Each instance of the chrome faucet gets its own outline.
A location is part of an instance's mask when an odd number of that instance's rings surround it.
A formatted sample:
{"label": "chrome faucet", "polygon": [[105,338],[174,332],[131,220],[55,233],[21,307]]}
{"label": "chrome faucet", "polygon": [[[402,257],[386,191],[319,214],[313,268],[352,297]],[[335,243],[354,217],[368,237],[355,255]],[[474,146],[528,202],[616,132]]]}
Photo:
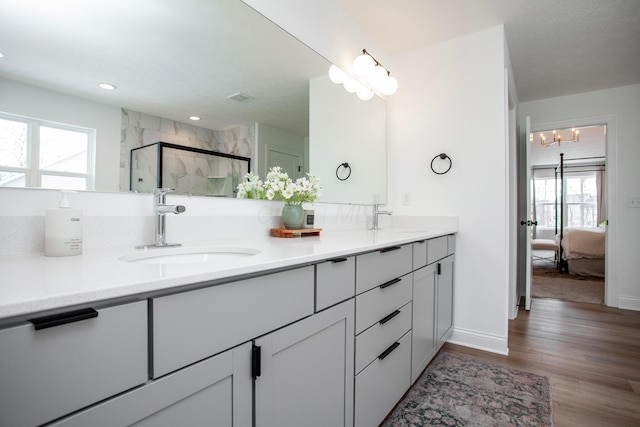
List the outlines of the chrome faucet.
{"label": "chrome faucet", "polygon": [[165,215],[168,213],[179,214],[185,212],[186,208],[182,205],[166,205],[166,194],[175,190],[168,188],[154,188],[154,232],[153,243],[148,245],[137,246],[137,248],[170,247],[174,247],[181,246],[181,244],[168,244],[166,241],[166,220]]}
{"label": "chrome faucet", "polygon": [[374,204],[373,207],[373,225],[371,230],[379,230],[379,215],[391,215],[393,211],[383,211],[378,208],[383,205],[381,204]]}

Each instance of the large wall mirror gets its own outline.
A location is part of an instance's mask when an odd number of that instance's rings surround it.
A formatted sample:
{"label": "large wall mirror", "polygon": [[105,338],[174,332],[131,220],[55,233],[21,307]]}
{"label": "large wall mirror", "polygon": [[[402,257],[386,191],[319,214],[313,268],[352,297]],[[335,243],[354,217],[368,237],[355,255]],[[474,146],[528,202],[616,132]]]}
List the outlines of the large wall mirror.
{"label": "large wall mirror", "polygon": [[[309,116],[310,82],[327,74],[329,62],[239,0],[192,0],[184,2],[165,0],[132,2],[124,0],[65,0],[57,2],[24,0],[17,2],[4,2],[0,16],[0,91],[0,113],[6,113],[4,119],[38,119],[40,126],[74,125],[81,130],[93,130],[95,163],[89,162],[89,173],[96,172],[92,188],[99,191],[129,191],[130,149],[161,141],[251,158],[251,169],[263,176],[270,164],[298,164],[300,174],[309,171],[321,177],[326,188],[320,202],[372,204],[372,194],[379,194],[382,201],[386,198],[386,145],[376,155],[381,157],[374,163],[378,177],[384,169],[384,183],[366,181],[362,190],[334,184],[333,164],[322,165],[325,151],[327,138],[310,135]],[[370,114],[372,104],[380,105],[384,114],[384,101],[377,98],[369,106],[355,105],[343,113],[355,117],[346,126],[362,122],[357,116]],[[353,131],[346,131],[352,146],[366,143],[367,136],[355,137]],[[324,99],[319,108],[334,108],[340,100]],[[182,172],[188,175],[192,166],[179,158]],[[116,90],[105,90],[98,87],[99,82],[117,85]],[[371,159],[373,155],[369,148],[364,148],[359,152]],[[0,169],[18,168],[0,164]],[[191,121],[190,116],[197,116],[201,120]]]}

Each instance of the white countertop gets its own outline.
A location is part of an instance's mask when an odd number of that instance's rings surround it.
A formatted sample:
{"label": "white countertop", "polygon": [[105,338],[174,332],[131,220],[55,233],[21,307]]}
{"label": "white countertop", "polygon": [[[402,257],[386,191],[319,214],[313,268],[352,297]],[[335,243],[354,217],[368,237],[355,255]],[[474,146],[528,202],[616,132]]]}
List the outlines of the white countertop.
{"label": "white countertop", "polygon": [[[130,247],[84,250],[83,255],[67,257],[46,257],[41,253],[0,256],[0,320],[49,310],[160,291],[182,286],[303,265],[335,257],[349,255],[453,233],[456,229],[405,230],[389,230],[374,231],[363,230],[322,232],[320,236],[296,238],[285,238],[261,237],[184,243],[183,247],[249,248],[259,250],[258,254],[218,263],[160,264],[149,264],[125,262],[118,259],[122,256],[142,251]],[[151,249],[158,252],[166,249]]]}

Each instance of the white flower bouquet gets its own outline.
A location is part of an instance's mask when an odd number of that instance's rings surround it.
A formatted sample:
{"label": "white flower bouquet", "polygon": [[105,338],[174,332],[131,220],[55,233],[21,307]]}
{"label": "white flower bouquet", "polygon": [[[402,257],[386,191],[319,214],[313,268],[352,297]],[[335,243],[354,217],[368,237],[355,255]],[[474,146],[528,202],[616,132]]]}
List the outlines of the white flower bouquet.
{"label": "white flower bouquet", "polygon": [[307,173],[305,177],[301,177],[294,181],[283,171],[281,167],[275,166],[270,169],[267,175],[265,182],[261,181],[258,176],[252,173],[245,175],[245,182],[239,184],[237,191],[237,198],[263,199],[272,200],[282,200],[287,204],[300,205],[304,203],[313,203],[317,198],[321,196],[321,189],[318,178],[311,174]]}

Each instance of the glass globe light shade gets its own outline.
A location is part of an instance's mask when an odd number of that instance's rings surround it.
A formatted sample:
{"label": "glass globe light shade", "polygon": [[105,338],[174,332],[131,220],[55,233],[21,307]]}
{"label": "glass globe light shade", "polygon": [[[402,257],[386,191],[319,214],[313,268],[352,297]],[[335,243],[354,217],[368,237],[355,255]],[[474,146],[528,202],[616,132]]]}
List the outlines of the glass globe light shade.
{"label": "glass globe light shade", "polygon": [[356,93],[359,99],[364,100],[370,100],[374,95],[373,91],[364,86],[360,85],[357,90]]}
{"label": "glass globe light shade", "polygon": [[340,84],[344,82],[346,75],[342,70],[335,65],[332,64],[329,69],[329,77],[332,82],[338,84]]}
{"label": "glass globe light shade", "polygon": [[354,93],[358,90],[359,83],[351,77],[347,75],[345,77],[345,82],[344,80],[343,85],[346,91],[350,93]]}
{"label": "glass globe light shade", "polygon": [[353,65],[353,70],[356,75],[360,77],[365,77],[373,70],[375,66],[375,62],[373,58],[369,55],[364,53],[355,58]]}
{"label": "glass globe light shade", "polygon": [[380,85],[380,90],[382,94],[387,95],[392,95],[396,92],[398,88],[398,84],[397,79],[389,75],[387,75],[382,81]]}
{"label": "glass globe light shade", "polygon": [[368,75],[368,81],[370,85],[375,87],[379,87],[383,79],[385,79],[387,75],[387,72],[385,68],[377,64],[373,69]]}

